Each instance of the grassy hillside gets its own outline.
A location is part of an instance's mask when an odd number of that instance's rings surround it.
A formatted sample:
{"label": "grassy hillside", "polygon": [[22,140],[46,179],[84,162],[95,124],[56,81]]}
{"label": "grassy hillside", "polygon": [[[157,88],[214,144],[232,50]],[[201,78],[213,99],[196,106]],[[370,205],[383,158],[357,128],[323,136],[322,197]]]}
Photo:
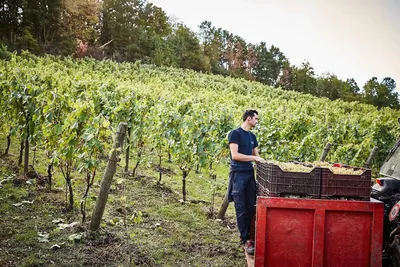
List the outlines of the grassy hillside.
{"label": "grassy hillside", "polygon": [[[189,178],[189,194],[205,202],[181,202],[180,185],[181,178],[171,163],[164,167],[164,183],[160,187],[156,182],[158,175],[156,166],[150,164],[142,168],[136,178],[122,174],[122,167],[114,179],[99,234],[90,235],[88,231],[91,213],[99,188],[98,180],[91,191],[88,204],[89,220],[82,224],[82,217],[79,211],[80,198],[83,194],[83,179],[76,174],[73,186],[77,198],[74,211],[65,212],[65,182],[58,170],[55,176],[55,184],[52,191],[37,184],[37,179],[23,179],[15,160],[17,152],[13,150],[11,155],[0,159],[1,180],[0,193],[0,266],[176,266],[245,266],[244,254],[240,248],[234,215],[233,206],[229,207],[226,219],[220,222],[210,216],[210,200],[211,196],[209,179],[205,178],[203,174],[192,173]],[[60,230],[60,225],[52,221],[62,219],[64,224],[78,223],[74,226]],[[36,170],[41,170],[41,162],[46,160],[39,155],[35,164]],[[215,208],[219,207],[223,197],[220,190],[216,197]],[[218,181],[223,182],[226,178],[226,171],[218,173]],[[48,234],[48,242],[39,242],[40,234]],[[73,234],[82,235],[81,239],[72,241],[68,238]],[[60,249],[50,249],[55,244],[60,245]]]}
{"label": "grassy hillside", "polygon": [[[399,111],[388,109],[379,110],[368,105],[323,99],[268,87],[258,83],[170,68],[159,68],[137,64],[120,64],[108,61],[62,59],[50,56],[39,58],[26,53],[20,56],[10,55],[0,61],[0,150],[2,155],[7,145],[7,135],[11,141],[10,152],[0,158],[0,215],[0,266],[41,266],[46,265],[75,266],[83,265],[100,266],[242,266],[246,263],[238,245],[238,237],[232,205],[228,210],[227,219],[221,222],[215,220],[215,210],[219,208],[226,190],[228,173],[228,153],[226,135],[229,130],[240,125],[240,116],[244,109],[254,108],[260,111],[260,123],[256,130],[262,156],[267,159],[312,161],[318,158],[327,141],[333,144],[327,160],[362,166],[373,147],[378,146],[380,151],[374,162],[375,173],[398,135],[400,128],[397,122]],[[124,155],[114,178],[100,233],[91,236],[87,230],[90,217],[117,125],[122,121],[127,122],[130,128],[128,173],[124,171],[125,160]],[[18,165],[21,142],[27,140],[30,146],[28,158],[40,177],[47,175],[48,164],[53,164],[53,189],[41,185],[31,168],[26,180],[23,174],[23,163]],[[87,220],[81,224],[80,207],[86,184],[86,177],[95,177],[87,199]],[[67,211],[69,182],[74,193],[73,210]],[[75,226],[62,229],[52,221],[60,218],[67,224],[78,222]],[[186,183],[186,201],[182,201],[182,181]],[[65,170],[71,170],[71,175],[65,177]],[[50,249],[55,244],[61,245],[59,249]]]}

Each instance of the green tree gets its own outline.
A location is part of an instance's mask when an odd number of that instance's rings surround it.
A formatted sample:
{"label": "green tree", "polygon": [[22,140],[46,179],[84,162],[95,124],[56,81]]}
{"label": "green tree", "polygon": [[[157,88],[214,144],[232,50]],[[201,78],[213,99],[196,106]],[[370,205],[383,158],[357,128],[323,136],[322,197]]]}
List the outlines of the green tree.
{"label": "green tree", "polygon": [[399,109],[400,107],[398,96],[398,93],[393,90],[396,88],[396,83],[392,78],[388,77],[384,78],[380,84],[377,78],[373,77],[364,85],[363,100],[366,103],[374,105],[380,108],[384,107],[388,107],[392,108]]}
{"label": "green tree", "polygon": [[255,47],[256,63],[253,70],[253,74],[256,80],[268,85],[273,86],[278,86],[279,76],[281,74],[284,67],[288,60],[280,50],[279,48],[273,45],[268,49],[265,42],[261,42],[260,44]]}
{"label": "green tree", "polygon": [[218,74],[227,75],[227,71],[222,65],[221,61],[223,57],[222,44],[223,46],[222,33],[222,29],[214,27],[210,21],[204,21],[200,24],[199,29],[200,29],[199,34],[202,43],[204,55],[210,60],[210,69],[212,73]]}
{"label": "green tree", "polygon": [[53,41],[59,37],[60,33],[60,22],[63,9],[63,3],[68,3],[60,0],[25,0],[22,9],[22,15],[21,26],[23,31],[20,37],[20,47],[23,49],[27,49],[34,53],[54,52],[53,46]]}
{"label": "green tree", "polygon": [[293,75],[292,90],[300,92],[315,95],[316,93],[316,80],[314,70],[313,68],[308,61],[304,62],[303,62],[300,68],[296,68],[298,67],[293,68]]}
{"label": "green tree", "polygon": [[9,49],[13,50],[17,48],[16,43],[17,45],[17,37],[21,35],[22,31],[20,23],[22,20],[22,13],[21,11],[23,7],[23,0],[0,0],[0,25],[2,25],[0,28],[0,40],[6,44]]}
{"label": "green tree", "polygon": [[194,32],[187,27],[182,24],[178,24],[175,29],[173,34],[167,38],[167,42],[168,42],[174,52],[176,62],[179,67],[188,69],[192,69],[197,71],[210,72],[210,64],[208,58],[205,57],[200,46],[199,41]]}
{"label": "green tree", "polygon": [[343,85],[343,89],[342,93],[341,98],[342,99],[346,101],[361,101],[360,89],[357,83],[354,79],[355,78],[350,78],[346,80]]}
{"label": "green tree", "polygon": [[106,43],[113,40],[108,47],[107,52],[115,59],[121,61],[132,61],[141,60],[146,63],[154,63],[162,65],[168,62],[163,55],[160,47],[163,47],[162,40],[171,33],[171,27],[168,21],[168,17],[164,11],[160,8],[148,3],[144,0],[104,0],[102,12],[101,31],[101,42]]}
{"label": "green tree", "polygon": [[343,82],[336,77],[338,76],[331,74],[327,73],[322,76],[317,78],[316,80],[316,84],[315,95],[321,97],[326,97],[332,100],[338,99],[342,97],[343,87]]}
{"label": "green tree", "polygon": [[99,21],[99,16],[100,5],[97,0],[65,0],[63,3],[63,9],[61,17],[61,39],[68,43],[70,48],[75,47],[75,55],[79,57],[86,55],[88,45],[91,45],[95,43],[98,36],[96,26]]}
{"label": "green tree", "polygon": [[151,63],[152,63],[158,66],[169,66],[178,67],[174,53],[173,47],[167,42],[160,38],[154,38],[154,51],[152,51],[151,58]]}

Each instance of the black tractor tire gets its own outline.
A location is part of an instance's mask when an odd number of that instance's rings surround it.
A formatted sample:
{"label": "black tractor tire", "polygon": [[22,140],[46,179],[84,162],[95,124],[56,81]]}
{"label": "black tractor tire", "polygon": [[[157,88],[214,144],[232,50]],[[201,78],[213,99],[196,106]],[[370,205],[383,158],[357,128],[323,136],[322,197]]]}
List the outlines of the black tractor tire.
{"label": "black tractor tire", "polygon": [[400,267],[400,236],[398,235],[396,235],[390,245],[389,251],[390,259],[390,266],[393,267]]}

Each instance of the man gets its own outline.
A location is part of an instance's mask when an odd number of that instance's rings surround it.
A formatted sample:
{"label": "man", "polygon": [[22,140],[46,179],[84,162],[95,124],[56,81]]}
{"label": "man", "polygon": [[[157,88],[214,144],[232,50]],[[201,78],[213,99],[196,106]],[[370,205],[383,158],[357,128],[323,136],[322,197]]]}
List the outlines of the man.
{"label": "man", "polygon": [[229,144],[231,155],[229,190],[228,197],[229,201],[234,201],[238,228],[240,233],[241,243],[248,254],[254,255],[254,241],[250,239],[251,226],[252,220],[255,214],[256,192],[256,187],[254,175],[254,171],[252,161],[265,162],[259,155],[257,147],[258,147],[258,143],[254,134],[250,132],[251,128],[255,127],[258,122],[258,112],[255,110],[246,110],[243,115],[243,123],[240,127],[231,131],[228,136]]}

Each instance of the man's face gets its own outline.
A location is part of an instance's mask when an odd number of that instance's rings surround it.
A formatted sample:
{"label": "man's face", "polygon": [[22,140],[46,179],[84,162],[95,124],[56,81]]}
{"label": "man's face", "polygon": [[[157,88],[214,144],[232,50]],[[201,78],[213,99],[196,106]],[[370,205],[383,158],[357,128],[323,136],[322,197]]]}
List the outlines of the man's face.
{"label": "man's face", "polygon": [[249,123],[251,126],[251,127],[255,127],[258,122],[258,115],[256,114],[255,113],[253,117],[248,117]]}

